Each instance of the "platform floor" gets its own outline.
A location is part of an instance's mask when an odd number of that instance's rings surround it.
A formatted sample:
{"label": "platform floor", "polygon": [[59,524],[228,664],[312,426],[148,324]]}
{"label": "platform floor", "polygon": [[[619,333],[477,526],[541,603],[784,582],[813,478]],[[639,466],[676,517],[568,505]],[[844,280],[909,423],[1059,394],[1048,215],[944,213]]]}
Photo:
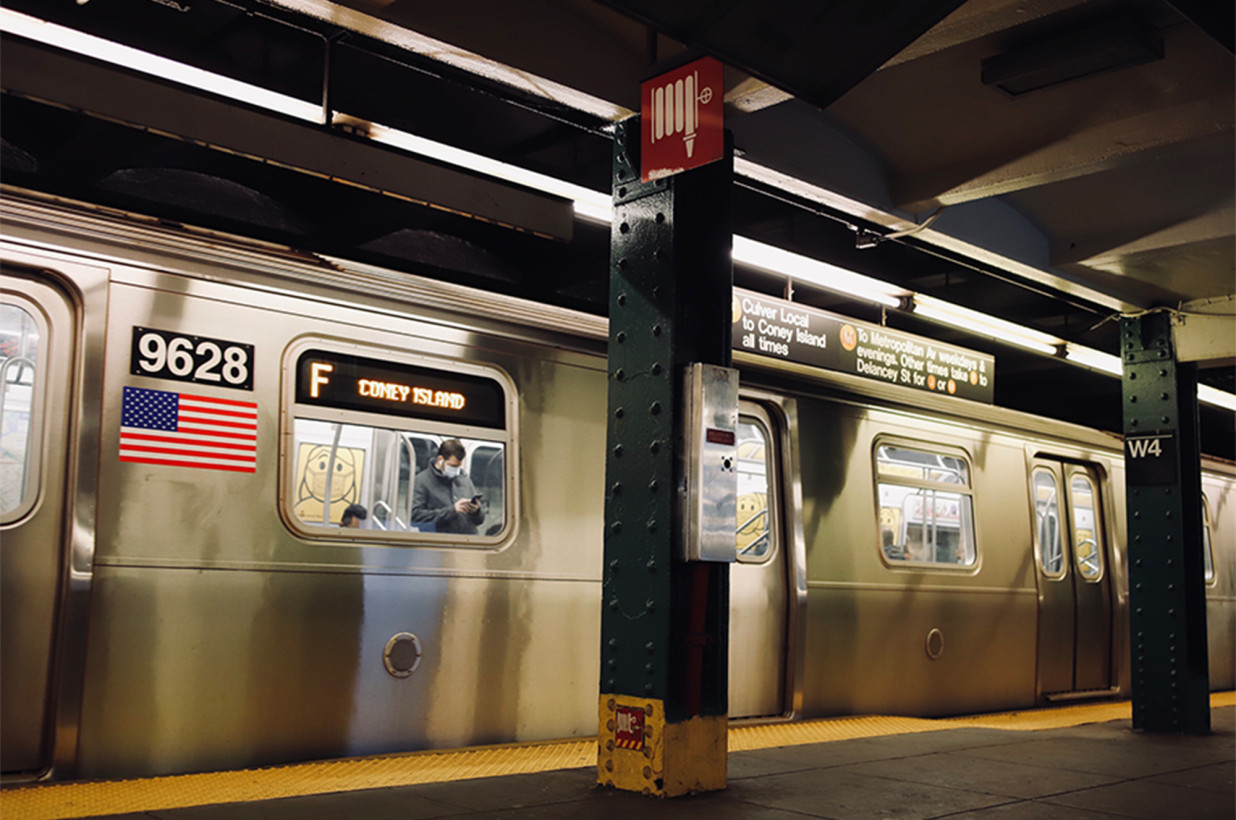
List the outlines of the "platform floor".
{"label": "platform floor", "polygon": [[[593,742],[530,745],[319,763],[239,772],[7,789],[0,796],[0,815],[6,820],[83,816],[130,820],[277,820],[467,818],[620,818],[624,820],[760,818],[956,818],[960,819],[1085,818],[1236,818],[1236,699],[1231,692],[1212,696],[1212,734],[1198,738],[1133,733],[1126,701],[937,721],[894,718],[847,718],[777,727],[755,726],[732,729],[728,788],[722,792],[665,800],[595,787],[595,767],[571,765],[590,755]],[[373,782],[400,780],[389,773],[371,777],[385,760],[406,764],[422,779],[443,781],[376,788]],[[497,770],[535,767],[549,770],[502,776],[446,780],[496,766]],[[292,796],[261,799],[279,785]],[[226,779],[238,776],[250,785],[238,789]],[[466,761],[452,774],[445,761]],[[511,763],[505,753],[533,763]]]}

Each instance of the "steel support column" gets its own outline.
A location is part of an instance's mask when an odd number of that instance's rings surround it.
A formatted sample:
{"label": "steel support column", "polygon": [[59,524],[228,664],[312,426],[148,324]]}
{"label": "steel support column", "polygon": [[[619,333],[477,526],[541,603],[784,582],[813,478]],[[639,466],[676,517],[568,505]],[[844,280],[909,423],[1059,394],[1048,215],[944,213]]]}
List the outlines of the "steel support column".
{"label": "steel support column", "polygon": [[1175,361],[1169,315],[1164,312],[1124,318],[1121,322],[1129,574],[1129,594],[1134,728],[1154,732],[1200,734],[1210,731],[1209,687],[1202,537],[1202,512],[1196,366]]}
{"label": "steel support column", "polygon": [[614,195],[610,291],[608,424],[598,774],[600,784],[662,796],[725,788],[728,679],[728,564],[682,562],[681,497],[683,485],[683,377],[689,362],[730,365],[732,143],[727,133],[725,160],[666,179],[640,183],[638,117],[619,123],[614,140]]}

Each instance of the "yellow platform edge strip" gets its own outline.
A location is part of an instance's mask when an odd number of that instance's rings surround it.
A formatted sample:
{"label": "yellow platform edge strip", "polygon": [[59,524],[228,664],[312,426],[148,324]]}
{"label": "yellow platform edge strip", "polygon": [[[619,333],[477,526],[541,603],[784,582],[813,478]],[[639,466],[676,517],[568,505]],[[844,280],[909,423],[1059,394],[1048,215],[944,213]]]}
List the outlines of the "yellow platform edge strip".
{"label": "yellow platform edge strip", "polygon": [[[596,738],[589,738],[345,759],[244,770],[147,778],[9,787],[0,792],[0,810],[5,820],[56,820],[101,815],[162,810],[431,783],[596,766]],[[1114,701],[953,718],[931,719],[888,716],[843,717],[790,723],[736,726],[729,729],[729,752],[890,735],[968,728],[1033,731],[1131,718],[1131,702]],[[1211,694],[1211,709],[1236,705],[1236,691]]]}

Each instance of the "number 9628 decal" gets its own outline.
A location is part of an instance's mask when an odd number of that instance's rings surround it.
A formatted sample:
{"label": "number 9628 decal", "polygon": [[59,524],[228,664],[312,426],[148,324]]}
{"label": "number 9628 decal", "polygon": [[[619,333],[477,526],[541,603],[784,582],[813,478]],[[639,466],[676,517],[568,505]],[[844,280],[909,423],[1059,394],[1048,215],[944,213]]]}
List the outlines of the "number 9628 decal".
{"label": "number 9628 decal", "polygon": [[243,390],[252,390],[253,345],[193,335],[187,335],[141,327],[133,327],[130,369],[132,375],[198,383]]}

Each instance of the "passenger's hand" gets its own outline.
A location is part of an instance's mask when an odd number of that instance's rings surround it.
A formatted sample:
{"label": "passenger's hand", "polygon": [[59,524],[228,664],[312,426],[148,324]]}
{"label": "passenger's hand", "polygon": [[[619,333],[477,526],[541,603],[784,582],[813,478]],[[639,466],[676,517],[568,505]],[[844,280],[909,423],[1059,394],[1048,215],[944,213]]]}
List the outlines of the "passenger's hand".
{"label": "passenger's hand", "polygon": [[480,508],[479,504],[475,503],[468,499],[460,499],[455,502],[454,507],[455,511],[460,514],[469,514],[477,512]]}

